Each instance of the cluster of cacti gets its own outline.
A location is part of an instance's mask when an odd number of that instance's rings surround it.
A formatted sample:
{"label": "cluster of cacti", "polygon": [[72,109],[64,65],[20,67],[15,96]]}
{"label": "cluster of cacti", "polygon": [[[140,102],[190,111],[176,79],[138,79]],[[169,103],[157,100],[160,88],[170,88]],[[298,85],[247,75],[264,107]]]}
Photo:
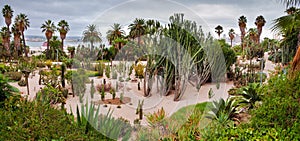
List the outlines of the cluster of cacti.
{"label": "cluster of cacti", "polygon": [[139,99],[138,105],[136,110],[136,114],[139,114],[139,119],[141,120],[143,117],[143,108],[144,100],[140,101]]}

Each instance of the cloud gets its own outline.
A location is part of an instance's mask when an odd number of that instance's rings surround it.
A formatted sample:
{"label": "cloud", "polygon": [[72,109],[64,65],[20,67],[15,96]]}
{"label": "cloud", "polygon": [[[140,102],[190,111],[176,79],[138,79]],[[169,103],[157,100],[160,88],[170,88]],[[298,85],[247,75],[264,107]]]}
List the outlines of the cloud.
{"label": "cloud", "polygon": [[[19,13],[24,13],[28,15],[31,24],[29,29],[26,32],[27,35],[43,35],[40,29],[40,27],[45,20],[50,19],[54,21],[57,24],[59,20],[64,19],[68,21],[71,29],[69,33],[70,36],[81,36],[83,31],[88,24],[96,23],[104,37],[106,32],[113,23],[120,23],[126,29],[129,24],[136,18],[153,19],[157,19],[163,22],[168,22],[169,17],[175,13],[184,13],[186,18],[192,20],[196,21],[199,25],[203,25],[209,31],[214,32],[214,27],[220,24],[224,27],[224,33],[231,28],[237,29],[236,31],[238,34],[238,29],[237,20],[239,16],[244,15],[248,18],[248,27],[254,27],[255,16],[263,15],[267,21],[265,29],[269,29],[272,25],[272,20],[284,14],[283,12],[285,7],[275,0],[195,0],[133,0],[129,1],[117,0],[92,0],[88,1],[80,0],[32,0],[29,2],[21,0],[3,0],[5,1],[2,3],[11,5],[16,15]],[[263,36],[268,36],[269,31],[263,31]],[[4,25],[3,21],[0,25]]]}

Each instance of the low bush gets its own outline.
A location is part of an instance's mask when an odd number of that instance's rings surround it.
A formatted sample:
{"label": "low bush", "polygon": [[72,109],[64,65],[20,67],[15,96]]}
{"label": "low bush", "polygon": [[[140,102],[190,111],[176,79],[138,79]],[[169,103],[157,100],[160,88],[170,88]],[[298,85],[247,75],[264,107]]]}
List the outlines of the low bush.
{"label": "low bush", "polygon": [[6,72],[5,75],[8,79],[15,81],[20,81],[22,77],[22,73],[20,72]]}

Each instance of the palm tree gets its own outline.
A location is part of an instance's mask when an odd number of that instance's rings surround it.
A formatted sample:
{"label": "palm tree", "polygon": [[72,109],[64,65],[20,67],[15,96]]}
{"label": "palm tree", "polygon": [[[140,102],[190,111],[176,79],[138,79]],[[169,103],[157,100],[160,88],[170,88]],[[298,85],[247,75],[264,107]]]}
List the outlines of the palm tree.
{"label": "palm tree", "polygon": [[294,34],[296,33],[298,34],[297,39],[298,37],[297,48],[300,44],[300,31],[298,27],[300,26],[300,10],[298,9],[296,9],[295,12],[289,14],[278,18],[274,20],[274,26],[272,28],[273,31],[278,31],[286,38],[290,37]]}
{"label": "palm tree", "polygon": [[288,15],[294,14],[297,10],[297,8],[293,7],[291,7],[289,8],[285,11]]}
{"label": "palm tree", "polygon": [[132,38],[137,38],[138,40],[138,47],[140,44],[141,40],[141,36],[145,34],[146,32],[146,28],[145,21],[144,19],[140,19],[136,18],[133,23],[129,25],[130,33],[129,31],[129,36]]}
{"label": "palm tree", "polygon": [[285,3],[287,7],[292,5],[293,6],[299,5],[300,4],[300,0],[281,0],[282,3],[283,1],[284,5]]}
{"label": "palm tree", "polygon": [[[112,25],[111,28],[111,29],[107,31],[107,38],[110,44],[112,44],[112,42],[119,38],[120,39],[124,37],[125,32],[126,31],[122,30],[122,26],[118,23],[114,23],[113,27]],[[119,50],[121,47],[121,42],[119,42]]]}
{"label": "palm tree", "polygon": [[254,42],[252,43],[258,43],[259,38],[258,37],[258,33],[257,29],[253,28],[250,28],[248,32],[250,40]]}
{"label": "palm tree", "polygon": [[247,20],[245,16],[241,16],[238,20],[238,24],[241,32],[241,44],[242,48],[244,48],[243,41],[246,34],[246,30],[245,32]]}
{"label": "palm tree", "polygon": [[9,41],[10,35],[9,31],[7,27],[2,27],[1,30],[1,34],[3,45],[5,49],[5,52],[6,50],[5,56],[10,56],[10,42]]}
{"label": "palm tree", "polygon": [[215,31],[218,35],[220,39],[221,32],[222,34],[223,32],[223,27],[221,25],[217,25],[219,26],[215,27]]}
{"label": "palm tree", "polygon": [[93,50],[94,46],[94,43],[98,42],[102,42],[101,36],[102,36],[100,32],[97,30],[96,25],[92,24],[93,25],[88,25],[86,30],[83,33],[83,42],[90,42],[91,46],[91,50]]}
{"label": "palm tree", "polygon": [[257,17],[255,23],[255,25],[257,26],[258,40],[258,44],[260,42],[260,38],[262,31],[262,29],[266,22],[263,16],[261,15]]}
{"label": "palm tree", "polygon": [[21,33],[22,37],[23,44],[23,48],[25,53],[25,56],[28,57],[28,52],[26,46],[25,40],[24,31],[27,30],[28,27],[30,27],[30,23],[28,18],[27,15],[20,13],[22,14],[17,15],[16,19],[15,17],[15,22],[17,26],[18,24],[18,28]]}
{"label": "palm tree", "polygon": [[234,29],[230,29],[228,34],[230,38],[231,44],[231,48],[233,46],[232,43],[233,40],[235,36],[234,33],[235,35]]}
{"label": "palm tree", "polygon": [[2,10],[3,17],[5,18],[5,22],[7,26],[8,30],[9,28],[9,27],[11,24],[12,20],[11,19],[13,16],[13,12],[14,12],[9,5],[5,5],[3,9]]}
{"label": "palm tree", "polygon": [[60,32],[61,44],[62,42],[61,48],[63,52],[64,43],[64,39],[66,38],[66,35],[70,29],[69,30],[69,25],[67,21],[63,20],[61,20],[58,24],[59,27],[58,30]]}
{"label": "palm tree", "polygon": [[17,58],[19,49],[20,49],[21,37],[20,38],[21,34],[19,30],[17,25],[15,24],[13,24],[12,28],[12,32],[14,36],[14,55],[12,55],[16,58]]}
{"label": "palm tree", "polygon": [[50,57],[50,53],[49,55],[50,51],[49,47],[50,43],[50,39],[51,39],[54,32],[55,32],[56,28],[54,24],[55,23],[50,20],[46,20],[44,24],[42,24],[41,28],[43,33],[44,31],[45,33],[45,35],[47,39],[47,48],[46,55],[49,60]]}

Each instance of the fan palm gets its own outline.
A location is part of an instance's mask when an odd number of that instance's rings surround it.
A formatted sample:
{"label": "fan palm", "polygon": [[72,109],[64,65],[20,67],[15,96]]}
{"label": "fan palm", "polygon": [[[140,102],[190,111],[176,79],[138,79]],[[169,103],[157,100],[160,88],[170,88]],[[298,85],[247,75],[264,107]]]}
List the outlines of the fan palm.
{"label": "fan palm", "polygon": [[7,27],[2,27],[1,30],[1,34],[3,45],[5,49],[6,53],[5,54],[6,56],[10,56],[10,42],[9,41],[10,35],[9,31]]}
{"label": "fan palm", "polygon": [[68,22],[64,20],[61,20],[58,24],[58,28],[59,26],[58,31],[60,32],[61,44],[62,42],[61,49],[63,50],[64,45],[64,41],[66,37],[66,35],[70,29],[69,26]]}
{"label": "fan palm", "polygon": [[231,44],[231,48],[233,45],[232,44],[233,38],[234,40],[235,34],[234,29],[230,29],[228,33],[228,34],[230,38]]}
{"label": "fan palm", "polygon": [[18,24],[18,28],[21,33],[23,44],[23,49],[25,53],[25,56],[28,57],[28,52],[26,48],[25,38],[24,33],[25,29],[26,31],[29,26],[30,28],[30,23],[28,18],[27,15],[20,13],[22,14],[17,15],[16,19],[15,17],[15,22],[17,26]]}
{"label": "fan palm", "polygon": [[300,29],[297,27],[300,27],[300,10],[298,9],[296,9],[295,12],[292,13],[278,18],[274,20],[272,30],[275,31],[280,32],[284,37],[288,37],[290,35],[294,34],[296,31],[298,34],[298,39],[297,46],[299,46],[300,44]]}
{"label": "fan palm", "polygon": [[255,21],[255,25],[257,26],[258,39],[258,43],[259,43],[261,34],[262,33],[262,29],[266,22],[263,16],[261,15],[257,17]]}
{"label": "fan palm", "polygon": [[12,32],[14,36],[14,57],[17,57],[18,55],[18,51],[20,50],[21,36],[20,38],[21,34],[19,30],[17,25],[15,24],[13,24],[12,28]]}
{"label": "fan palm", "polygon": [[138,47],[140,44],[141,40],[141,36],[145,34],[146,32],[146,28],[145,21],[144,19],[140,19],[136,18],[133,23],[129,25],[130,33],[129,31],[129,36],[133,38],[137,38],[138,40]]}
{"label": "fan palm", "polygon": [[50,53],[49,55],[50,49],[49,50],[50,40],[52,37],[52,36],[56,29],[56,26],[53,24],[55,23],[50,20],[46,20],[48,21],[45,21],[45,23],[41,25],[43,26],[39,27],[43,30],[41,31],[46,33],[45,34],[47,41],[47,48],[46,55],[49,60],[50,57]]}
{"label": "fan palm", "polygon": [[5,18],[5,22],[7,26],[7,27],[9,30],[9,26],[11,25],[12,20],[11,20],[13,16],[13,12],[14,12],[9,5],[5,5],[3,9],[2,10],[3,17]]}
{"label": "fan palm", "polygon": [[219,25],[216,27],[215,26],[215,31],[218,35],[220,39],[221,32],[222,34],[223,32],[223,27]]}
{"label": "fan palm", "polygon": [[93,25],[89,25],[85,28],[87,29],[83,32],[83,42],[90,42],[91,46],[92,51],[94,47],[94,43],[98,42],[102,42],[101,36],[102,36],[100,32],[97,29],[96,25],[92,24]]}
{"label": "fan palm", "polygon": [[244,39],[244,38],[246,34],[246,30],[247,18],[244,16],[240,16],[238,20],[238,24],[241,32],[241,45],[243,49],[244,47],[243,43]]}

